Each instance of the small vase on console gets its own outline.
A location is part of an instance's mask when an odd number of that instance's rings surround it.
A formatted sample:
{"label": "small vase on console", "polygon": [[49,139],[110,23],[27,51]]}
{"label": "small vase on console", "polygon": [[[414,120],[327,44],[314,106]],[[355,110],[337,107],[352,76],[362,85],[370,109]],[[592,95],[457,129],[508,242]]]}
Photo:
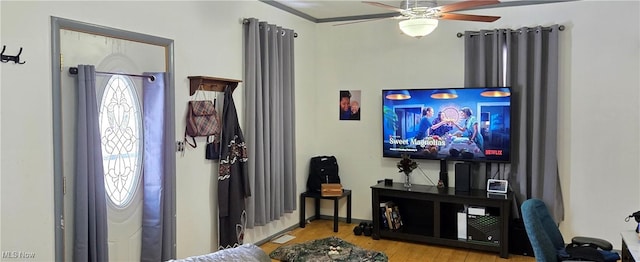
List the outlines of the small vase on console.
{"label": "small vase on console", "polygon": [[404,173],[405,177],[404,187],[407,188],[411,188],[412,185],[410,179],[412,171],[418,166],[417,162],[411,159],[410,158],[408,154],[402,154],[402,158],[397,164],[397,166],[399,170],[399,172]]}
{"label": "small vase on console", "polygon": [[411,179],[411,173],[407,173],[409,174],[405,174],[405,178],[404,185],[405,188],[411,188],[412,184],[411,183],[410,177]]}

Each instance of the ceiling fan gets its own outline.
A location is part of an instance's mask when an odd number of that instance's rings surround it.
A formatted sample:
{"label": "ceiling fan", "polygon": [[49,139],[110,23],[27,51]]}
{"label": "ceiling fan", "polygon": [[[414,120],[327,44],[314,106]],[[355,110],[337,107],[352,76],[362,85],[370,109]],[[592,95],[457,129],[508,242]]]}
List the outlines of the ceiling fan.
{"label": "ceiling fan", "polygon": [[[427,35],[435,30],[438,24],[438,20],[456,20],[480,22],[493,22],[500,18],[499,16],[492,16],[450,13],[452,12],[464,10],[483,6],[499,4],[499,0],[469,0],[438,6],[435,1],[406,0],[401,3],[400,7],[391,6],[383,3],[368,1],[362,1],[363,3],[372,5],[397,12],[400,15],[390,18],[395,19],[400,19],[399,26],[402,32],[410,36],[418,38]],[[342,25],[361,22],[371,21],[373,20],[366,20],[340,24],[337,25]]]}

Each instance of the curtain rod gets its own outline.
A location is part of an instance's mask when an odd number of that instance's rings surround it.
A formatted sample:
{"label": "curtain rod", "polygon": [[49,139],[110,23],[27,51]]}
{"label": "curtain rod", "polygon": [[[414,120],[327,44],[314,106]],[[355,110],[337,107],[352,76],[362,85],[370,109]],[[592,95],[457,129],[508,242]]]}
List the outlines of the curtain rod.
{"label": "curtain rod", "polygon": [[[455,35],[459,38],[460,38],[466,34],[462,33],[459,32]],[[559,31],[564,31],[565,27],[564,25],[561,25],[558,27]],[[522,29],[515,29],[517,30],[513,30],[512,33],[521,33]],[[549,27],[543,27],[542,30],[550,31],[553,28]],[[470,36],[478,35],[481,33],[479,32],[468,32],[472,35]],[[527,32],[529,32],[536,29],[537,28],[527,28]],[[493,31],[488,31],[484,34],[487,35],[493,34]]]}
{"label": "curtain rod", "polygon": [[[249,23],[249,19],[245,18],[243,19],[242,20],[242,24],[247,24]],[[298,33],[294,32],[293,34],[294,38],[297,38],[298,37]],[[282,34],[284,35],[284,31]]]}
{"label": "curtain rod", "polygon": [[[94,73],[99,74],[118,75],[122,75],[136,77],[141,77],[148,78],[152,81],[155,81],[155,76],[151,75],[146,75],[130,74],[126,73],[108,72],[103,72],[97,71]],[[78,73],[78,68],[76,67],[70,67],[69,69],[69,73],[73,75],[77,75]]]}

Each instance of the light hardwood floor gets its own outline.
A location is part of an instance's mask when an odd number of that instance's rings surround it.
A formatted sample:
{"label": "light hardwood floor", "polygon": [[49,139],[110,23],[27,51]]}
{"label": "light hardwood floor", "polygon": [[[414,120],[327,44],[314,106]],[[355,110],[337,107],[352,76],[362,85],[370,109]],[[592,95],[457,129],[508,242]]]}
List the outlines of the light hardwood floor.
{"label": "light hardwood floor", "polygon": [[333,232],[333,224],[332,220],[313,220],[304,228],[297,228],[288,233],[296,238],[284,244],[277,244],[272,242],[268,242],[260,246],[264,251],[268,254],[280,246],[312,240],[335,236],[365,249],[370,249],[383,252],[388,256],[390,262],[419,261],[423,261],[428,262],[432,261],[443,262],[449,261],[454,262],[468,262],[483,261],[491,262],[495,261],[514,262],[532,262],[536,260],[532,257],[522,256],[510,254],[508,259],[499,258],[499,254],[479,251],[407,242],[382,239],[380,240],[374,240],[370,237],[362,235],[357,236],[353,233],[353,229],[357,224],[348,224],[344,222],[339,222],[339,232]]}

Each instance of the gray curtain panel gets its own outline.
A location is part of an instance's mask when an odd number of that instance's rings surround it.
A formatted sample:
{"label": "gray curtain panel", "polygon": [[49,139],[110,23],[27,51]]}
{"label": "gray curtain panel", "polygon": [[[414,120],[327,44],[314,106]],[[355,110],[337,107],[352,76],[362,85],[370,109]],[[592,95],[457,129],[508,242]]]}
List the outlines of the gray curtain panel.
{"label": "gray curtain panel", "polygon": [[95,67],[91,65],[78,65],[77,85],[78,91],[76,108],[77,120],[77,128],[75,144],[76,148],[75,152],[74,221],[74,234],[73,261],[108,261],[108,241],[107,216],[101,141],[99,127],[99,116],[96,92]]}
{"label": "gray curtain panel", "polygon": [[175,253],[173,245],[174,237],[174,195],[172,178],[175,177],[175,158],[173,145],[175,137],[175,131],[173,127],[174,116],[168,93],[174,91],[167,88],[166,73],[144,73],[154,76],[154,80],[147,78],[143,79],[143,122],[144,136],[143,171],[143,209],[142,228],[141,261],[164,261],[175,258]]}
{"label": "gray curtain panel", "polygon": [[507,29],[485,30],[477,32],[465,31],[465,87],[482,86],[510,86],[512,90],[512,138],[513,148],[510,174],[505,172],[500,178],[509,180],[519,202],[531,198],[543,199],[556,222],[564,220],[564,210],[562,194],[559,181],[557,154],[558,66],[559,24],[548,27],[522,28],[515,30]]}
{"label": "gray curtain panel", "polygon": [[244,47],[245,59],[244,64],[245,109],[246,122],[245,135],[249,156],[249,175],[250,185],[254,191],[247,204],[248,215],[247,228],[264,225],[283,216],[283,214],[292,212],[296,207],[295,151],[294,54],[294,30],[286,29],[251,18],[244,21]]}

